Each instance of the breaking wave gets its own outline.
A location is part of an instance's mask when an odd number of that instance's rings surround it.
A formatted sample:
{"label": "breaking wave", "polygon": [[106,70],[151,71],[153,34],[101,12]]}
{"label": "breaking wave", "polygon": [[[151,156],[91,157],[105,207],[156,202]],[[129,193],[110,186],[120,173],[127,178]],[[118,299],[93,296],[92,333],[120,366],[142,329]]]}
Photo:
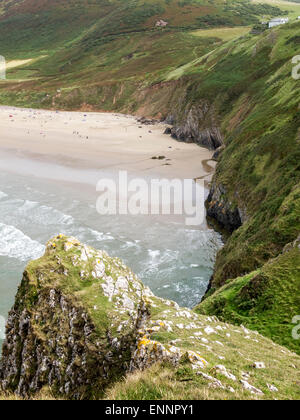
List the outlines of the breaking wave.
{"label": "breaking wave", "polygon": [[0,223],[0,255],[6,257],[15,258],[22,261],[26,261],[32,259],[36,259],[43,255],[45,247],[38,242],[32,239],[27,236],[21,231],[12,226],[7,225]]}

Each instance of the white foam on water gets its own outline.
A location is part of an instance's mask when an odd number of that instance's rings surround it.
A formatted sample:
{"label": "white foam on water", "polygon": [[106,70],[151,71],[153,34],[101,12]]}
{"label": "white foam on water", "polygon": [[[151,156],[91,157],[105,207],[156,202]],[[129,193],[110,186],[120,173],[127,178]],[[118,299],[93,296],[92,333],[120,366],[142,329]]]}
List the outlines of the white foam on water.
{"label": "white foam on water", "polygon": [[95,229],[88,228],[87,231],[98,241],[103,241],[112,240],[116,239],[109,233],[105,234],[105,233],[94,230]]}
{"label": "white foam on water", "polygon": [[15,258],[22,261],[27,261],[31,259],[36,259],[42,256],[46,248],[38,242],[32,239],[27,236],[21,231],[17,229],[13,226],[7,225],[0,223],[0,255],[11,258]]}
{"label": "white foam on water", "polygon": [[149,248],[148,253],[149,255],[152,260],[154,260],[158,258],[160,256],[161,252],[160,250],[150,250]]}
{"label": "white foam on water", "polygon": [[65,214],[58,210],[52,207],[46,205],[42,205],[37,202],[25,200],[21,206],[16,209],[15,214],[17,216],[25,216],[36,224],[44,225],[45,224],[49,225],[53,224],[58,225],[62,224],[63,225],[71,225],[74,221],[73,217],[69,215]]}
{"label": "white foam on water", "polygon": [[1,191],[0,192],[0,200],[7,197],[9,196],[5,193]]}
{"label": "white foam on water", "polygon": [[22,230],[23,230],[23,226],[34,226],[38,232],[40,228],[44,229],[49,227],[49,236],[56,234],[58,229],[67,229],[73,226],[75,222],[74,218],[70,215],[64,213],[50,206],[42,204],[36,201],[18,199],[12,197],[5,200],[1,206],[0,211],[2,222],[8,225],[12,225]]}

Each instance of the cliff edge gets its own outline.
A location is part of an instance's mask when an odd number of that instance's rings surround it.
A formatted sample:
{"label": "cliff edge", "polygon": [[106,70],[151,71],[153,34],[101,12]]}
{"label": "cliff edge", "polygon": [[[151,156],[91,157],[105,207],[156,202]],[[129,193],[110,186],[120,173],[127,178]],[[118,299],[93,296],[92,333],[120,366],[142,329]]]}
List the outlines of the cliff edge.
{"label": "cliff edge", "polygon": [[0,381],[2,392],[6,395],[13,393],[23,398],[32,398],[44,389],[56,398],[77,399],[98,399],[108,397],[129,399],[190,398],[209,399],[218,398],[234,399],[263,398],[300,398],[298,373],[300,368],[300,357],[253,331],[220,322],[217,318],[197,314],[191,310],[180,308],[176,303],[156,297],[119,259],[110,257],[105,253],[79,243],[76,239],[59,235],[48,242],[44,256],[38,260],[30,262],[26,269],[7,323],[6,336],[0,368]]}

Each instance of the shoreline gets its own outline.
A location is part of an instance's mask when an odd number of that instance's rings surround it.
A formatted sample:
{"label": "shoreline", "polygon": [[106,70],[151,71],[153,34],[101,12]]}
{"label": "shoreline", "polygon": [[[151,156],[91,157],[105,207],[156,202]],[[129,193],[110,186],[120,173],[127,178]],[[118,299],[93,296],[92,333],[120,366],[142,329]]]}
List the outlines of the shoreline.
{"label": "shoreline", "polygon": [[163,133],[167,125],[160,123],[153,125],[143,125],[138,121],[138,117],[114,113],[108,113],[41,110],[0,106],[0,149],[2,153],[41,162],[49,162],[73,168],[103,170],[126,170],[130,173],[145,176],[158,176],[166,178],[195,179],[204,179],[209,182],[214,172],[215,165],[211,160],[213,152],[197,145],[179,142]]}

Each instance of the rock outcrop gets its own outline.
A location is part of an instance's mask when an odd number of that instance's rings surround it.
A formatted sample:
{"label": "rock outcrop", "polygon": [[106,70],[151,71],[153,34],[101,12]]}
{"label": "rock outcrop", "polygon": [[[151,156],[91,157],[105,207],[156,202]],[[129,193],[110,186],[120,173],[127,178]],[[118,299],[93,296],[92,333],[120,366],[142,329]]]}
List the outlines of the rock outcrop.
{"label": "rock outcrop", "polygon": [[211,128],[207,128],[203,130],[198,130],[191,127],[188,123],[183,126],[176,126],[171,128],[171,135],[174,139],[185,142],[190,143],[195,143],[208,148],[214,150],[220,147],[222,143],[221,142],[221,135],[218,128],[215,127]]}
{"label": "rock outcrop", "polygon": [[[173,366],[174,372],[186,365],[198,377],[201,384],[213,390],[218,388],[230,395],[247,392],[261,398],[268,398],[272,393],[270,386],[277,389],[276,398],[282,396],[287,388],[293,387],[293,369],[286,366],[280,370],[282,359],[281,348],[272,344],[257,333],[241,328],[222,323],[215,317],[202,316],[189,309],[182,309],[174,302],[157,297],[118,259],[109,257],[106,253],[81,244],[75,239],[59,235],[48,242],[44,257],[28,264],[7,322],[6,335],[0,369],[0,388],[6,392],[13,392],[22,397],[30,397],[46,387],[51,390],[52,395],[69,399],[101,399],[106,388],[121,380],[124,375],[137,370],[142,371],[157,363]],[[265,368],[258,373],[247,375],[247,388],[242,372],[251,370],[259,360]],[[285,349],[289,361],[300,368],[300,358]],[[274,381],[270,364],[273,359],[280,372]]]}
{"label": "rock outcrop", "polygon": [[[72,399],[90,398],[99,396],[106,385],[117,379],[128,371],[145,368],[157,361],[169,360],[176,365],[186,352],[151,340],[151,334],[161,329],[172,330],[169,322],[150,318],[150,308],[161,306],[175,311],[179,309],[177,304],[154,297],[149,288],[145,287],[136,277],[120,260],[111,258],[105,253],[80,244],[76,239],[60,235],[48,243],[44,257],[29,264],[25,272],[17,295],[15,304],[9,315],[0,372],[1,386],[5,391],[14,391],[19,395],[25,397],[39,391],[42,387],[47,385],[56,393]],[[207,363],[198,355],[191,350],[187,355],[195,365]]]}
{"label": "rock outcrop", "polygon": [[213,181],[210,191],[209,195],[207,199],[207,215],[215,220],[223,227],[228,231],[232,232],[237,229],[243,224],[246,219],[246,212],[242,210],[238,207],[228,200],[226,189],[222,184],[217,184]]}
{"label": "rock outcrop", "polygon": [[190,143],[195,143],[213,150],[217,149],[223,145],[223,139],[214,110],[207,102],[203,101],[198,105],[187,105],[183,112],[180,112],[180,116],[169,115],[165,121],[165,122],[174,126],[165,133],[170,135],[175,139]]}
{"label": "rock outcrop", "polygon": [[18,395],[25,396],[38,391],[44,385],[50,386],[55,392],[73,398],[80,398],[99,393],[105,384],[111,381],[113,377],[124,373],[129,368],[131,347],[135,344],[137,331],[143,324],[147,310],[142,302],[151,292],[139,282],[136,278],[120,261],[111,259],[104,253],[79,244],[75,239],[59,236],[48,243],[45,255],[40,261],[30,263],[25,272],[17,295],[15,304],[9,315],[1,365],[1,383],[3,389],[16,391]]}

